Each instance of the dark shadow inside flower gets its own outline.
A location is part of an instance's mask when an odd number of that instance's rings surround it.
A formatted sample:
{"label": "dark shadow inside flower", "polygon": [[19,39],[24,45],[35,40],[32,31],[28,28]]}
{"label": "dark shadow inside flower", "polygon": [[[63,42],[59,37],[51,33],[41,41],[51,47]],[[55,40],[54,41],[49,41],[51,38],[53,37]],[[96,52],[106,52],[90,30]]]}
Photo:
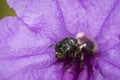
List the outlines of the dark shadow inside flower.
{"label": "dark shadow inside flower", "polygon": [[[57,60],[57,63],[62,63],[63,67],[62,68],[63,71],[61,80],[65,79],[64,78],[64,75],[67,73],[69,68],[73,69],[71,70],[72,71],[68,73],[71,73],[73,75],[73,79],[71,80],[78,80],[80,74],[84,69],[85,65],[87,67],[87,71],[88,75],[87,73],[89,79],[90,77],[93,72],[93,68],[92,64],[93,66],[92,62],[91,64],[93,57],[90,58],[86,56],[83,58],[85,58],[84,63],[80,62],[80,58],[79,57],[77,58],[73,61],[73,59],[72,58],[68,58],[64,60]],[[83,65],[84,65],[84,66],[83,67]]]}

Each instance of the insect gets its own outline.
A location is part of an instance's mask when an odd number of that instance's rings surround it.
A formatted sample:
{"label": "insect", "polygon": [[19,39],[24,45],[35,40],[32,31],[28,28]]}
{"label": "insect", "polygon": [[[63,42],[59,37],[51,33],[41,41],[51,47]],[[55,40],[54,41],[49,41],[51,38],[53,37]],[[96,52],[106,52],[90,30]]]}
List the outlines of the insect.
{"label": "insect", "polygon": [[84,34],[83,33],[79,33],[76,37],[77,38],[67,37],[60,41],[55,45],[55,49],[56,53],[55,55],[57,59],[58,60],[64,62],[64,68],[66,69],[70,67],[74,64],[75,64],[75,68],[74,71],[76,68],[76,75],[77,77],[73,80],[77,80],[79,74],[83,69],[86,64],[89,69],[90,67],[92,72],[92,65],[90,61],[92,60],[90,59],[95,57],[95,52],[97,49],[97,47],[93,40],[89,38]]}

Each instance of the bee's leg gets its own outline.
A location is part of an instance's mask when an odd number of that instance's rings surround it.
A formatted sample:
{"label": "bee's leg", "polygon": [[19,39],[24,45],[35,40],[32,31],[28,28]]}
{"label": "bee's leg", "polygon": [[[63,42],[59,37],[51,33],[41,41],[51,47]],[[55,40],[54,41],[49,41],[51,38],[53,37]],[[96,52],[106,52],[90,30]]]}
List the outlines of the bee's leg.
{"label": "bee's leg", "polygon": [[70,63],[66,65],[65,68],[66,69],[68,69],[71,65],[72,67],[72,63]]}
{"label": "bee's leg", "polygon": [[66,64],[65,68],[68,68],[74,64],[75,60],[77,55],[75,54],[71,54],[70,58],[69,58],[68,62],[64,63]]}
{"label": "bee's leg", "polygon": [[83,53],[80,57],[80,69],[84,68],[83,67],[83,62],[84,58]]}
{"label": "bee's leg", "polygon": [[74,58],[64,67],[67,68],[68,68],[73,65],[73,64],[75,60],[75,58]]}

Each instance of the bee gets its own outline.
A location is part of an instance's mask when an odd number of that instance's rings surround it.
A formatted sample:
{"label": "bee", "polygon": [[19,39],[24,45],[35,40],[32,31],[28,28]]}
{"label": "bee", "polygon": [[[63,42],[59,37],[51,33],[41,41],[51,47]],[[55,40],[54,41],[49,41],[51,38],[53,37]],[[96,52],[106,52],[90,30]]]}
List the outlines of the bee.
{"label": "bee", "polygon": [[[94,58],[95,56],[95,51],[97,50],[97,46],[94,41],[95,40],[93,40],[88,37],[83,33],[79,33],[76,37],[76,38],[71,37],[67,37],[60,41],[55,45],[55,49],[56,53],[55,56],[57,59],[58,60],[62,61],[66,64],[63,65],[68,68],[74,64],[76,63],[76,69],[77,67],[76,71],[77,76],[78,75],[77,73],[79,73],[83,68],[85,63],[87,63],[88,67],[90,66],[88,65],[89,63],[91,67],[92,65],[90,63],[91,57]],[[77,66],[78,68],[79,66],[79,72],[78,70]],[[76,80],[78,79],[73,79]]]}

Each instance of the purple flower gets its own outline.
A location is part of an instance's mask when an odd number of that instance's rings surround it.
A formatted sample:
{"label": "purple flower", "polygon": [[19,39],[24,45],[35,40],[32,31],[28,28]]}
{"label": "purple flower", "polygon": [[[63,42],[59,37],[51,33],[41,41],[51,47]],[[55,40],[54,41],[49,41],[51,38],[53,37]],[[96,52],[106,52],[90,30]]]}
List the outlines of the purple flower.
{"label": "purple flower", "polygon": [[64,80],[70,80],[74,77],[74,73],[70,73],[71,68],[70,68],[63,74],[62,63],[58,64],[53,64],[56,60],[55,55],[55,51],[54,46],[49,48],[50,44],[55,44],[63,39],[63,38],[68,37],[75,37],[79,32],[83,32],[89,36],[95,39],[96,43],[98,44],[99,50],[96,54],[97,55],[97,59],[93,60],[93,66],[94,70],[92,74],[88,75],[86,67],[83,71],[81,71],[79,75],[78,80],[119,80],[120,78],[120,53],[119,55],[120,49],[120,10],[119,11],[120,5],[120,1],[118,0],[102,0],[98,1],[94,0],[42,0],[7,0],[9,6],[15,10],[17,14],[17,17],[7,17],[1,20],[0,21],[0,28],[1,26],[0,33],[0,79],[3,80],[61,80],[62,74]]}

